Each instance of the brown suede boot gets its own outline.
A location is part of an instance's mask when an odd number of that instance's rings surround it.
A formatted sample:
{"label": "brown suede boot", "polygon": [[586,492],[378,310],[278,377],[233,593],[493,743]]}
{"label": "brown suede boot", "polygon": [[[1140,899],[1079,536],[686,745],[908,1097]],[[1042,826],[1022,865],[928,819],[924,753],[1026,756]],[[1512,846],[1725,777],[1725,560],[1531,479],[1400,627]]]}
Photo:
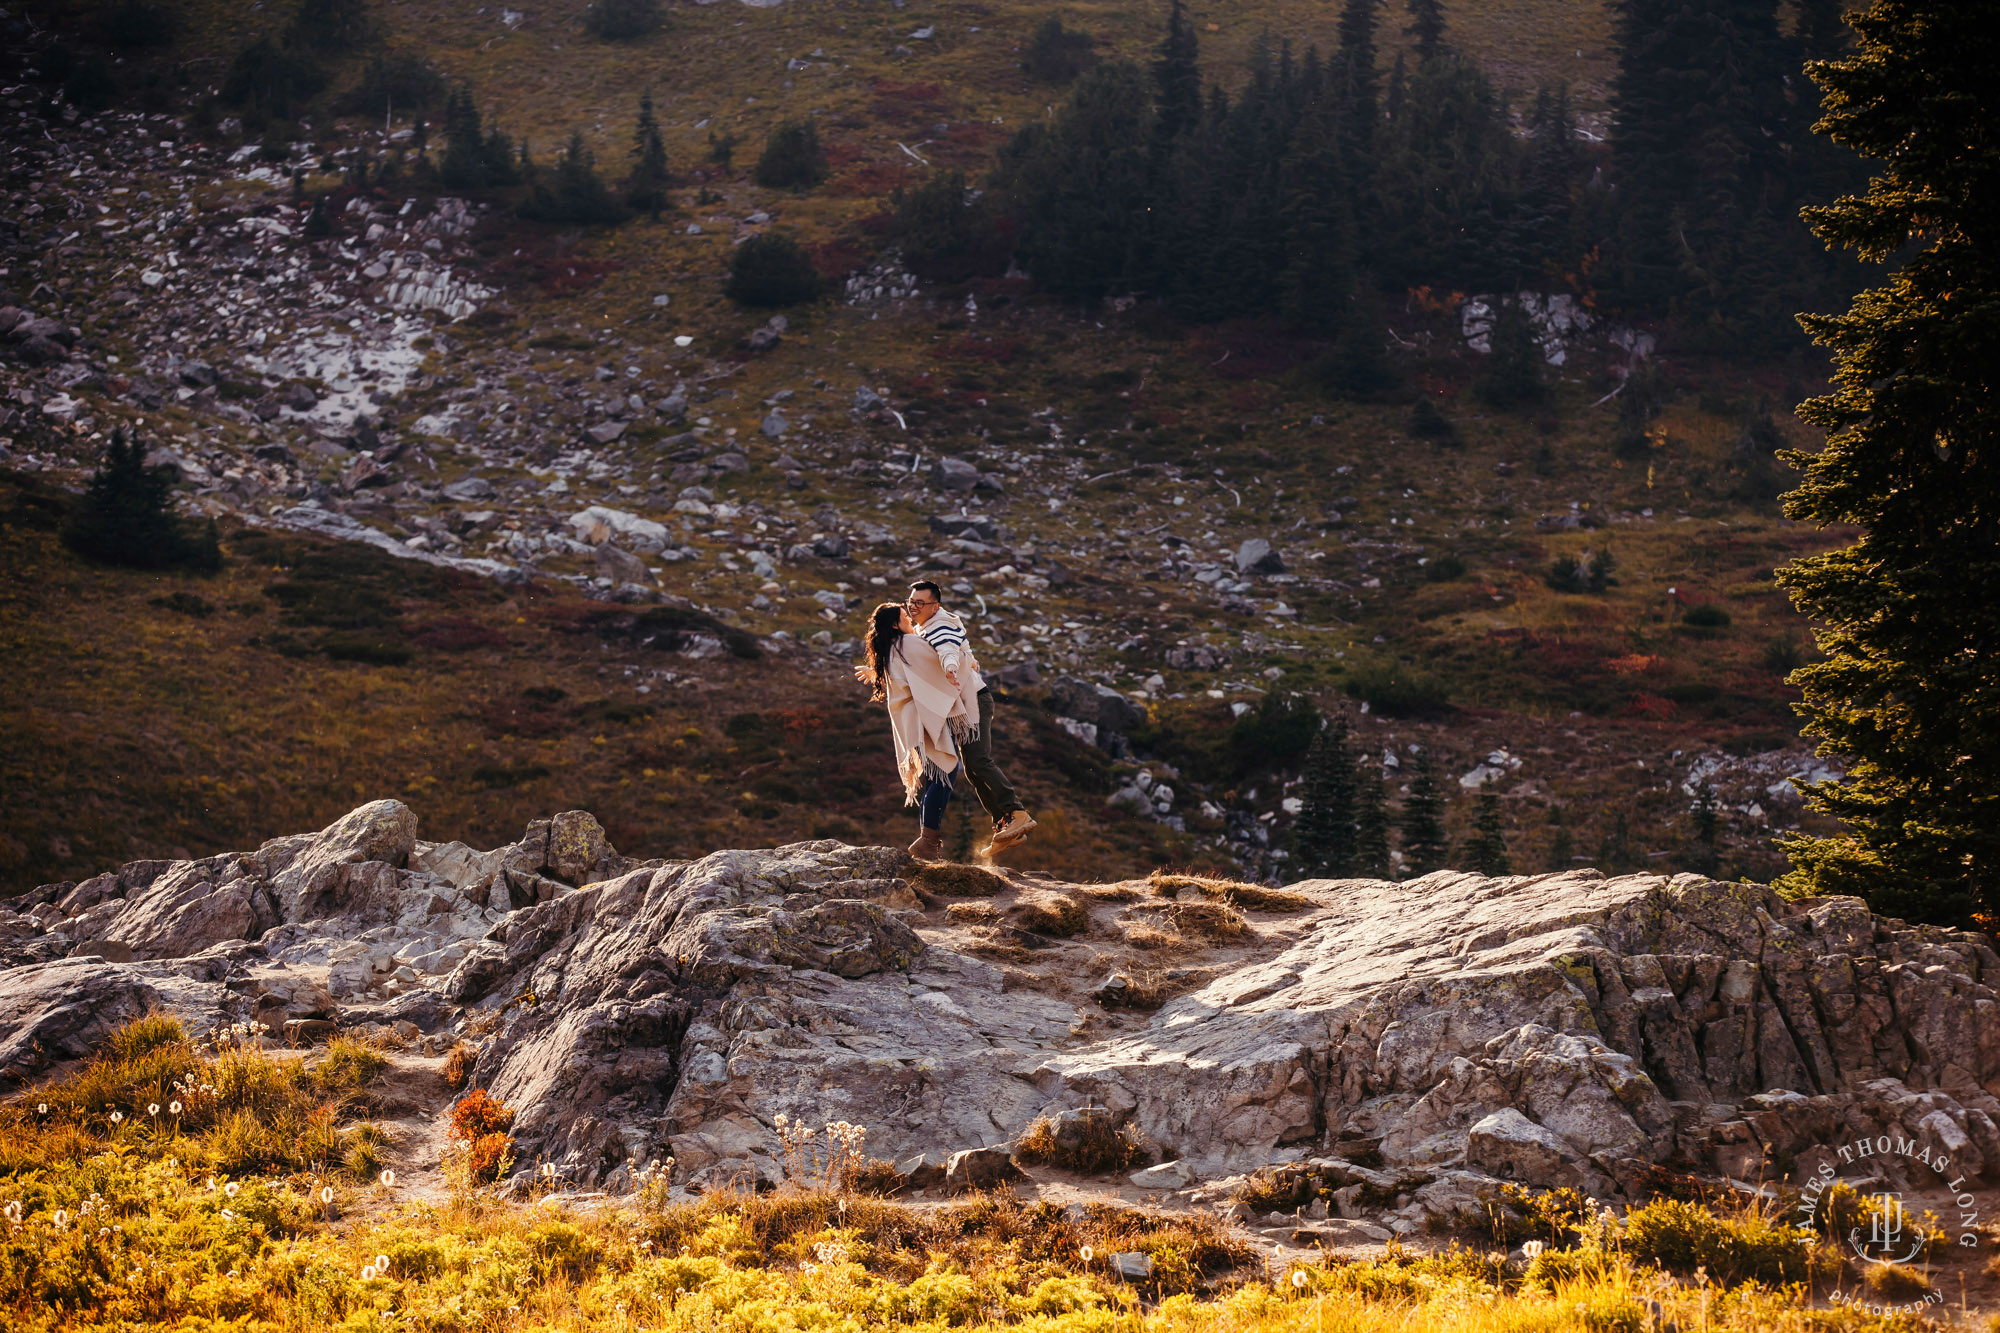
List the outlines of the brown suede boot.
{"label": "brown suede boot", "polygon": [[943,859],[942,835],[940,830],[926,828],[921,830],[919,838],[909,846],[908,851],[915,858],[922,861],[935,862]]}
{"label": "brown suede boot", "polygon": [[1024,840],[1037,825],[1026,810],[1015,810],[996,826],[991,842],[985,851],[988,856],[1005,851]]}

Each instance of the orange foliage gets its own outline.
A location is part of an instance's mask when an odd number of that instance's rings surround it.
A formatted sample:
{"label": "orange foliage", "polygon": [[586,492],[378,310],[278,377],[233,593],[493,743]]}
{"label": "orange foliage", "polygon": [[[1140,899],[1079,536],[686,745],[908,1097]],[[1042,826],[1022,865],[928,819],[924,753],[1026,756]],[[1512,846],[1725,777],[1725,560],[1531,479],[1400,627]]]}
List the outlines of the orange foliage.
{"label": "orange foliage", "polygon": [[474,1089],[458,1102],[451,1111],[449,1132],[452,1137],[476,1146],[480,1140],[496,1135],[503,1137],[512,1125],[515,1113],[482,1089]]}

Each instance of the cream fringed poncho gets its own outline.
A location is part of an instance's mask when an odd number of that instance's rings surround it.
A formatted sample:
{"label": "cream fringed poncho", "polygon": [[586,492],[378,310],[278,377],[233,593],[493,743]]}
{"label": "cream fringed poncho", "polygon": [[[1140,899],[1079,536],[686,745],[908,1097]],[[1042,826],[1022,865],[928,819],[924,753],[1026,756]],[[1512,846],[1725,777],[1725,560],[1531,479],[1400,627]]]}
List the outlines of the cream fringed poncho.
{"label": "cream fringed poncho", "polygon": [[907,805],[916,805],[928,780],[949,778],[960,766],[960,743],[977,735],[979,708],[969,689],[976,672],[962,672],[964,683],[953,686],[935,649],[918,634],[904,634],[891,653],[884,687]]}

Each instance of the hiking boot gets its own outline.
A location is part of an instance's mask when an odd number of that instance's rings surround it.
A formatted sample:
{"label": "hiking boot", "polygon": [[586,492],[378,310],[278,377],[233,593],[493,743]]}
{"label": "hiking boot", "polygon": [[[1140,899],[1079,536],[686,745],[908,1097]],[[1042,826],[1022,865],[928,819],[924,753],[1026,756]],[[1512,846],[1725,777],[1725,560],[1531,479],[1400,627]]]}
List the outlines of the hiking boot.
{"label": "hiking boot", "polygon": [[1037,824],[1025,810],[1015,810],[995,827],[992,839],[986,851],[988,855],[1004,851],[1025,839]]}
{"label": "hiking boot", "polygon": [[921,830],[919,838],[909,846],[908,850],[911,856],[921,861],[934,862],[944,860],[941,830],[927,829]]}

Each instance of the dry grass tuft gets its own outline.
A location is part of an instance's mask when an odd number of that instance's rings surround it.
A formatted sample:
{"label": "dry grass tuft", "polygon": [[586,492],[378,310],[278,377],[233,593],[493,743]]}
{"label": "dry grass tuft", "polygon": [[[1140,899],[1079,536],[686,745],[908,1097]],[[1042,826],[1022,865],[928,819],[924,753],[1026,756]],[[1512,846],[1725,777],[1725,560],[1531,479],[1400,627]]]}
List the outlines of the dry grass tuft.
{"label": "dry grass tuft", "polygon": [[1143,896],[1129,881],[1109,884],[1077,885],[1071,891],[1097,901],[1116,903],[1128,903],[1140,901]]}
{"label": "dry grass tuft", "polygon": [[907,881],[919,892],[941,897],[988,897],[1004,891],[1008,886],[1007,881],[993,872],[976,866],[951,863],[936,863],[922,866],[906,875]]}
{"label": "dry grass tuft", "polygon": [[1134,921],[1123,923],[1121,929],[1125,942],[1133,948],[1151,951],[1178,951],[1190,947],[1187,939],[1176,931],[1166,930],[1151,922]]}
{"label": "dry grass tuft", "polygon": [[1167,919],[1177,931],[1219,941],[1229,941],[1243,938],[1253,933],[1250,924],[1241,912],[1224,902],[1177,902],[1167,913]]}
{"label": "dry grass tuft", "polygon": [[442,1072],[443,1078],[452,1091],[462,1091],[469,1083],[477,1055],[476,1049],[463,1041],[454,1045],[446,1057]]}
{"label": "dry grass tuft", "polygon": [[1088,1114],[1061,1127],[1048,1116],[1039,1117],[1023,1133],[1015,1148],[1022,1162],[1047,1164],[1088,1175],[1108,1174],[1148,1164],[1154,1154],[1132,1125],[1114,1126],[1108,1113],[1097,1115]]}
{"label": "dry grass tuft", "polygon": [[1158,897],[1177,900],[1184,893],[1195,893],[1230,905],[1261,911],[1296,911],[1316,906],[1314,900],[1304,894],[1239,881],[1155,870],[1146,880]]}
{"label": "dry grass tuft", "polygon": [[212,1048],[194,1043],[174,1016],[155,1014],[138,1018],[115,1032],[83,1068],[38,1090],[28,1100],[0,1110],[0,1175],[69,1169],[75,1162],[105,1151],[167,1152],[191,1168],[234,1174],[320,1170],[345,1162],[361,1176],[372,1171],[382,1138],[371,1126],[343,1127],[341,1121],[387,1065],[382,1052],[352,1037],[336,1038],[316,1059],[266,1050],[252,1031],[225,1031]]}
{"label": "dry grass tuft", "polygon": [[1081,901],[1072,896],[1043,889],[1028,889],[1021,892],[1008,912],[1014,923],[1023,929],[1058,938],[1069,938],[1088,929],[1090,922],[1089,912]]}
{"label": "dry grass tuft", "polygon": [[1870,1293],[1884,1302],[1906,1302],[1928,1295],[1933,1289],[1931,1282],[1920,1270],[1904,1264],[1873,1263],[1864,1270],[1863,1281]]}
{"label": "dry grass tuft", "polygon": [[989,903],[981,902],[952,903],[947,909],[947,916],[954,924],[965,925],[990,925],[998,922],[1001,918],[1000,912]]}

